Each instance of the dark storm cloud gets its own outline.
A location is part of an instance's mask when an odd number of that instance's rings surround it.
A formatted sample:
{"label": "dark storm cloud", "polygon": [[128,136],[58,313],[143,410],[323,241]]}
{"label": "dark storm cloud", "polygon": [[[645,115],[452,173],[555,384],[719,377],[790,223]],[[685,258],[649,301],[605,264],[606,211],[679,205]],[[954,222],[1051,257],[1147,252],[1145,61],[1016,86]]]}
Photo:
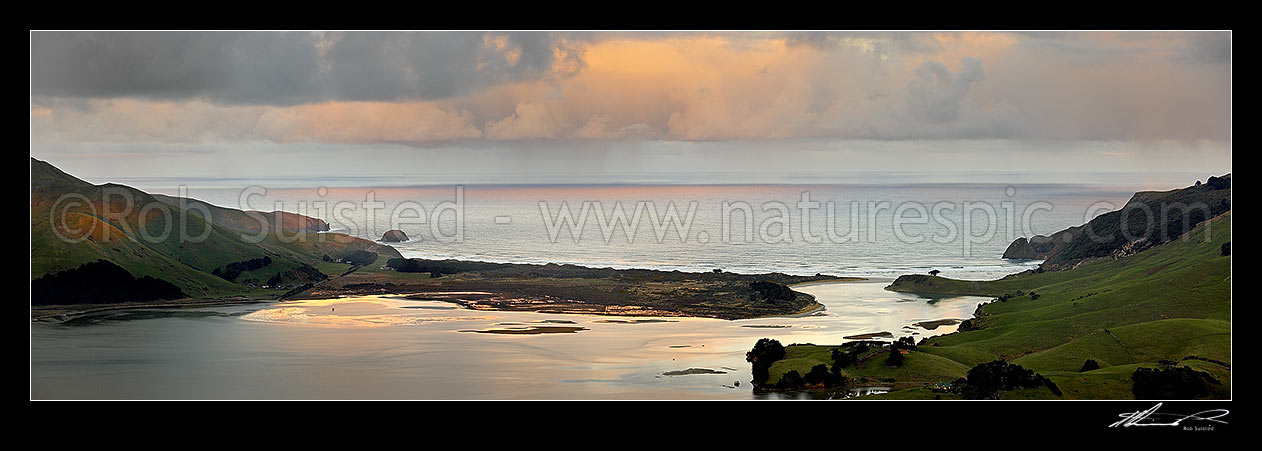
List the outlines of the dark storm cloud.
{"label": "dark storm cloud", "polygon": [[564,35],[542,32],[494,33],[472,32],[344,32],[322,33],[298,32],[32,32],[31,37],[31,88],[33,97],[105,98],[136,97],[169,100],[203,98],[216,103],[287,105],[334,100],[353,101],[432,100],[461,95],[491,84],[547,78],[559,54],[564,54],[569,68],[582,67],[575,51],[557,53],[568,45]]}

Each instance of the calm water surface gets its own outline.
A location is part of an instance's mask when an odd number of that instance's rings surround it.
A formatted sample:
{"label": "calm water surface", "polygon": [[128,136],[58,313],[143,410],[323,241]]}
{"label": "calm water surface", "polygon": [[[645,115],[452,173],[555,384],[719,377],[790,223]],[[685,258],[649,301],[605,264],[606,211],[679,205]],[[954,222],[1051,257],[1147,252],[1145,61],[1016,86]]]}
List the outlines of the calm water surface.
{"label": "calm water surface", "polygon": [[[249,208],[300,212],[328,220],[334,229],[373,240],[390,228],[402,228],[413,240],[395,245],[404,256],[510,262],[556,263],[692,271],[819,273],[875,278],[871,282],[804,285],[796,288],[815,295],[827,309],[809,316],[735,321],[669,318],[653,322],[608,322],[615,317],[464,310],[447,303],[380,297],[179,310],[114,312],[59,324],[32,324],[32,396],[36,398],[280,398],[617,399],[751,398],[749,367],[743,356],[760,337],[772,337],[784,343],[838,344],[848,335],[886,331],[918,338],[953,331],[956,325],[930,330],[903,328],[919,321],[970,317],[981,297],[931,299],[885,291],[889,277],[938,269],[947,277],[990,280],[1033,267],[1037,261],[1007,261],[999,257],[1012,239],[1034,233],[1047,234],[1088,221],[1101,202],[1119,208],[1135,191],[1152,188],[1137,180],[1110,184],[1026,183],[1018,177],[998,181],[894,184],[879,180],[803,185],[463,185],[463,241],[445,243],[439,235],[455,230],[455,213],[433,216],[424,224],[397,224],[392,214],[410,201],[432,215],[440,204],[456,201],[456,186],[390,186],[376,181],[359,188],[312,182],[274,186],[250,200]],[[695,217],[687,231],[671,230],[659,241],[647,215],[634,234],[616,228],[607,242],[596,219],[551,240],[546,219],[560,212],[562,203],[578,217],[584,202],[604,205],[607,214],[620,202],[629,216],[640,202],[662,214],[671,203],[682,216],[695,201]],[[724,203],[746,203],[754,209],[752,226],[761,239],[738,243],[723,239]],[[894,227],[895,208],[906,203],[955,205],[927,223]],[[240,207],[241,181],[189,189],[187,195],[224,206]],[[535,335],[503,335],[471,332],[533,326],[581,327],[577,332]],[[824,234],[830,225],[842,235],[857,223],[862,233],[849,240],[812,242],[802,233]],[[981,202],[996,208],[996,216],[973,212],[965,228],[965,202]],[[783,225],[761,226],[779,215],[778,204],[788,208],[788,240],[780,240]],[[805,192],[821,206],[805,219],[797,204]],[[663,373],[699,367],[724,373],[668,376]],[[732,233],[743,234],[744,220],[739,213],[730,217]],[[383,204],[372,213],[361,208],[367,195]],[[958,225],[953,240],[931,239],[951,233],[947,221]],[[178,194],[176,188],[140,187],[155,192]],[[354,207],[338,214],[338,203]]]}
{"label": "calm water surface", "polygon": [[[32,324],[32,398],[116,399],[310,399],[751,399],[749,367],[743,356],[758,338],[773,337],[784,343],[840,344],[846,335],[885,331],[919,338],[953,331],[958,326],[943,326],[933,330],[903,328],[921,320],[970,317],[976,305],[987,298],[971,297],[932,299],[883,290],[887,281],[804,284],[794,288],[814,295],[827,309],[803,316],[731,321],[689,318],[640,318],[466,310],[447,303],[381,296],[200,309],[128,311],[82,318],[64,323]],[[503,335],[470,331],[522,328],[545,325],[584,328],[576,332],[532,335]],[[725,373],[666,376],[665,372],[702,367]]]}

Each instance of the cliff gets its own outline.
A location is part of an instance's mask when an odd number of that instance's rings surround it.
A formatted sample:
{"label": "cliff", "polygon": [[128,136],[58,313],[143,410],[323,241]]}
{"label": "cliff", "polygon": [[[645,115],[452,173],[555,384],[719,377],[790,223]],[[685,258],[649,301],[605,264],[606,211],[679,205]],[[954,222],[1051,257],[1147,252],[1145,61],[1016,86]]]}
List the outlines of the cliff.
{"label": "cliff", "polygon": [[1208,183],[1167,191],[1137,192],[1121,209],[1098,216],[1082,226],[1072,227],[1046,237],[1019,238],[1009,245],[1002,257],[1011,259],[1045,259],[1040,269],[1044,271],[1058,271],[1072,268],[1086,261],[1122,258],[1178,238],[1199,224],[1231,210],[1231,196],[1230,173],[1220,177],[1211,177]]}

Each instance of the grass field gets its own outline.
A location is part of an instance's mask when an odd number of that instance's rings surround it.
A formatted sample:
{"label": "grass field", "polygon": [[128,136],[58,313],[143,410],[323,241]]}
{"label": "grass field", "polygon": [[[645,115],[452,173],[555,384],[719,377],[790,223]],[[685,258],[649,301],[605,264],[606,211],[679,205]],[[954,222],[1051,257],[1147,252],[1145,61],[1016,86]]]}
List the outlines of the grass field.
{"label": "grass field", "polygon": [[[903,384],[931,384],[935,382],[949,382],[964,376],[969,367],[950,359],[917,351],[907,351],[902,367],[892,368],[884,365],[888,352],[881,349],[872,349],[860,357],[860,364],[843,368],[842,373],[845,377],[864,385],[888,385],[888,378]],[[832,365],[831,349],[845,349],[835,346],[799,345],[791,345],[786,348],[786,357],[774,363],[769,370],[771,377],[768,382],[775,385],[787,371],[796,370],[800,374],[806,374],[814,366],[820,364]]]}
{"label": "grass field", "polygon": [[[906,367],[896,370],[873,364],[847,373],[871,379],[930,380],[959,377],[975,365],[1000,358],[1043,374],[1058,384],[1067,399],[1132,399],[1130,376],[1139,367],[1157,367],[1159,361],[1172,361],[1209,373],[1222,384],[1214,397],[1230,397],[1230,368],[1204,359],[1231,364],[1231,256],[1221,256],[1221,246],[1231,240],[1231,215],[1229,211],[1196,227],[1184,237],[1124,258],[1092,261],[1071,270],[1019,275],[993,281],[964,281],[928,276],[902,276],[888,289],[929,294],[1013,296],[1005,301],[996,300],[982,306],[974,324],[977,329],[931,338],[908,356]],[[772,383],[791,368],[803,373],[816,363],[829,363],[828,346],[789,347],[786,359],[771,366]],[[1003,393],[1003,399],[1057,398],[1048,390],[1041,388]],[[931,398],[938,393],[904,389],[880,397]],[[1087,359],[1096,360],[1102,368],[1084,373],[1077,373]]]}

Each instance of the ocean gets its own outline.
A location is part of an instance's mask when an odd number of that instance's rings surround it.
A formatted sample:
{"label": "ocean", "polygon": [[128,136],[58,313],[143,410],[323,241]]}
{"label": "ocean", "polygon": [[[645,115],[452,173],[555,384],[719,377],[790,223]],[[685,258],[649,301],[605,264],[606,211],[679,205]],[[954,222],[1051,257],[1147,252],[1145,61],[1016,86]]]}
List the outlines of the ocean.
{"label": "ocean", "polygon": [[[394,245],[407,257],[698,271],[779,272],[868,277],[867,281],[798,285],[794,289],[814,295],[825,308],[804,316],[735,320],[672,317],[632,323],[599,316],[465,310],[451,304],[380,296],[164,310],[150,309],[109,312],[62,322],[32,323],[31,396],[36,399],[752,399],[783,396],[752,393],[745,354],[759,338],[774,338],[784,343],[838,344],[857,334],[887,332],[916,339],[953,332],[959,325],[923,328],[922,321],[969,318],[984,297],[963,296],[930,298],[884,290],[894,276],[937,269],[950,278],[992,279],[1034,267],[1038,261],[1007,261],[1000,254],[1015,237],[1052,233],[1124,204],[1134,191],[1162,187],[1124,181],[1104,184],[984,181],[887,182],[787,184],[406,184],[407,180],[295,181],[281,183],[199,180],[183,189],[165,179],[119,181],[147,191],[192,197],[223,206],[239,207],[243,192],[251,209],[292,211],[326,219],[334,230],[374,240],[391,227],[403,230],[412,240]],[[581,327],[575,333],[504,335],[471,331],[557,322]],[[627,221],[615,222],[619,204]]]}
{"label": "ocean", "polygon": [[778,272],[803,275],[823,274],[864,277],[889,277],[938,269],[944,276],[968,279],[992,279],[1031,268],[1039,262],[1002,260],[1002,253],[1015,238],[1044,235],[1087,222],[1096,215],[1121,207],[1142,186],[1121,184],[995,183],[938,182],[934,183],[730,184],[683,185],[607,184],[522,185],[516,184],[360,186],[268,186],[267,182],[244,186],[136,186],[151,192],[185,196],[232,208],[291,211],[328,220],[332,231],[377,241],[386,230],[401,229],[411,240],[393,244],[405,257],[521,263],[560,263],[598,267],[659,269],[701,272],[717,269],[741,273]]}

